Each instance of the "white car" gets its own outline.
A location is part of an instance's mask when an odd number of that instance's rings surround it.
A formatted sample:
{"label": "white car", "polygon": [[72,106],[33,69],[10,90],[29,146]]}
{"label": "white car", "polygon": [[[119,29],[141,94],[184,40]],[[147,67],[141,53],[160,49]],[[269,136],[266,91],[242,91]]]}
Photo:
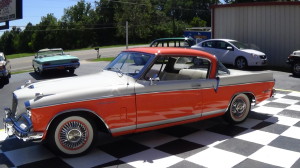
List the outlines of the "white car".
{"label": "white car", "polygon": [[252,49],[250,49],[244,44],[235,40],[227,39],[210,39],[201,42],[191,47],[191,48],[204,51],[212,54],[216,56],[222,63],[226,64],[230,64],[235,66],[239,69],[244,69],[248,66],[263,66],[267,65],[267,58],[265,54],[265,53]]}

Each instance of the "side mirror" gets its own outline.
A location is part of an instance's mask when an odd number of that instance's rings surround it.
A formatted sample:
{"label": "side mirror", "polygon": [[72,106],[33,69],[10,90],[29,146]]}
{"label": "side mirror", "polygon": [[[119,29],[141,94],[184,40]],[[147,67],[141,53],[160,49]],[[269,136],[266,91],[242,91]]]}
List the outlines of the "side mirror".
{"label": "side mirror", "polygon": [[160,79],[156,73],[152,78],[149,78],[150,82],[150,85],[154,85],[155,84],[154,81],[158,82],[159,80],[160,82]]}
{"label": "side mirror", "polygon": [[233,50],[233,47],[231,46],[227,46],[227,48],[225,49],[229,50]]}

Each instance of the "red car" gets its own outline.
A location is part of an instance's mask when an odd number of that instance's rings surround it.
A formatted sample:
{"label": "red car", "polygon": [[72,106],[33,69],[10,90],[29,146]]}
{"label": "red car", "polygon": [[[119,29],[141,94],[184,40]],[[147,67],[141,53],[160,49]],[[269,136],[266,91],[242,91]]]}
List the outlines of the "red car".
{"label": "red car", "polygon": [[248,73],[236,70],[231,72],[222,65],[213,55],[200,51],[182,48],[134,48],[122,52],[101,72],[91,75],[45,81],[36,83],[28,83],[13,93],[12,109],[6,108],[5,128],[9,135],[15,135],[21,139],[25,140],[40,141],[47,140],[52,149],[64,155],[75,156],[87,152],[92,146],[96,140],[96,131],[105,131],[115,136],[162,128],[196,121],[223,115],[227,121],[233,124],[243,122],[250,112],[251,104],[255,104],[271,97],[273,93],[274,81],[272,73]]}

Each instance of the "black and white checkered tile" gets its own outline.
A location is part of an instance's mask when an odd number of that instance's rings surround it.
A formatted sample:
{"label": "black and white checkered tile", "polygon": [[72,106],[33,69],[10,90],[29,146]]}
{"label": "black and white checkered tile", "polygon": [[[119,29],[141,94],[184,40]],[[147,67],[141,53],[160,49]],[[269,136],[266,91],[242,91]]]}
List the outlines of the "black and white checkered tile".
{"label": "black and white checkered tile", "polygon": [[273,167],[287,167],[300,168],[300,92],[293,92],[279,91],[274,98],[271,98],[254,107],[248,119],[244,123],[233,126],[227,124],[220,118],[212,119],[184,125],[153,131],[113,138],[106,135],[100,135],[99,144],[89,153],[81,157],[73,158],[62,158],[49,151],[44,145],[31,143],[25,143],[15,138],[6,139],[4,132],[0,132],[0,167],[31,167],[29,168],[41,167],[45,168],[50,167],[76,167],[80,168],[85,167],[122,167],[127,168],[138,167],[145,168],[149,167],[153,168],[166,167],[178,168],[185,167],[247,167],[251,168],[258,167],[270,168]]}

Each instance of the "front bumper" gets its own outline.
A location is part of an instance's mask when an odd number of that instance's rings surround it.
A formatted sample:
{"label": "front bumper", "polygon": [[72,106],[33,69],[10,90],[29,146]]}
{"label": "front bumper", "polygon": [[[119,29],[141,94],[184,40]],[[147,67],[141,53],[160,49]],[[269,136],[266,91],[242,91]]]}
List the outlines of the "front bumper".
{"label": "front bumper", "polygon": [[0,70],[0,77],[5,77],[9,75],[7,74],[9,74],[7,70]]}
{"label": "front bumper", "polygon": [[17,117],[14,117],[10,108],[5,108],[5,112],[6,116],[3,120],[5,132],[9,135],[7,136],[11,136],[15,135],[18,138],[23,140],[24,141],[41,141],[43,137],[44,133],[42,132],[36,132],[32,131],[33,129],[31,120],[28,115],[24,113]]}

